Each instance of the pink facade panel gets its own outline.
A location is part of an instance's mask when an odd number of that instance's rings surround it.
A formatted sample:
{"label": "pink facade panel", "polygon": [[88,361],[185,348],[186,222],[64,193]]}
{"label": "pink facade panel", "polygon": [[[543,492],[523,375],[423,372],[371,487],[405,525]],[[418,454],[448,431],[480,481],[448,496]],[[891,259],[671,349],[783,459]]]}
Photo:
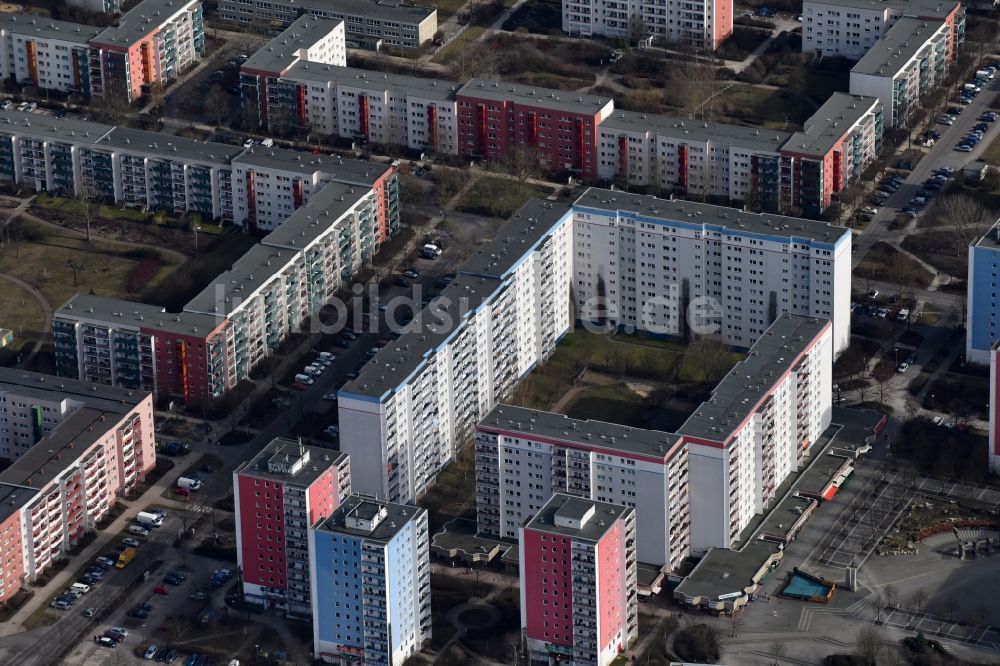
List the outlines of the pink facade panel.
{"label": "pink facade panel", "polygon": [[524,589],[526,620],[524,624],[528,638],[555,644],[569,646],[573,645],[572,616],[572,582],[570,564],[570,539],[526,529],[524,533],[524,560],[521,564],[524,570]]}

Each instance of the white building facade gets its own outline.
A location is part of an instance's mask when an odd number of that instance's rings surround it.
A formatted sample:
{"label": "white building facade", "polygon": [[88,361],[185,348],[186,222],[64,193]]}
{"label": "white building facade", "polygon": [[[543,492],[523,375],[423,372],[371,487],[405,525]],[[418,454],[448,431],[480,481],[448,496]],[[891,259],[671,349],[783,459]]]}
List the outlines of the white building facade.
{"label": "white building facade", "polygon": [[603,36],[613,38],[637,39],[651,35],[661,36],[671,43],[689,43],[712,51],[733,33],[733,0],[697,0],[693,2],[678,0],[562,0],[562,30],[573,36]]}
{"label": "white building facade", "polygon": [[786,312],[832,320],[837,354],[849,345],[851,232],[840,227],[801,219],[741,212],[725,208],[591,188],[574,204],[575,288],[579,318],[615,326],[631,326],[654,333],[685,336],[690,333],[716,334],[727,344],[745,348],[754,344],[779,315]]}
{"label": "white building facade", "polygon": [[459,443],[472,437],[474,424],[495,404],[507,396],[519,378],[552,353],[558,340],[573,324],[570,300],[572,229],[567,205],[534,200],[525,205],[497,234],[496,240],[461,266],[458,278],[425,310],[419,313],[404,335],[379,352],[357,378],[338,392],[339,421],[344,451],[351,455],[354,489],[393,501],[411,501],[424,493],[440,469],[452,459]]}

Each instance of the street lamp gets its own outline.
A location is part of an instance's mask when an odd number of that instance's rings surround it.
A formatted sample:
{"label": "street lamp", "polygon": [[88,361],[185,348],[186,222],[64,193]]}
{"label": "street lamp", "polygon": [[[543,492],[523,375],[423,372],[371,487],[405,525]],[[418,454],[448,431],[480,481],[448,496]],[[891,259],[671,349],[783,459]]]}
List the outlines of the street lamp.
{"label": "street lamp", "polygon": [[198,232],[202,230],[201,226],[196,225],[193,227],[194,235],[194,251],[197,256],[198,250]]}

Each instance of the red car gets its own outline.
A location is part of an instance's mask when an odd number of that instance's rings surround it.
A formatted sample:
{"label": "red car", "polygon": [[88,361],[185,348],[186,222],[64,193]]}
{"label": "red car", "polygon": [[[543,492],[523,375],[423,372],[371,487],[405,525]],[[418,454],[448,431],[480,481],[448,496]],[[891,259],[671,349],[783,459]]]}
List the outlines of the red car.
{"label": "red car", "polygon": [[156,586],[152,591],[157,594],[165,595],[169,594],[169,589],[161,584],[160,586]]}
{"label": "red car", "polygon": [[190,497],[191,493],[189,489],[181,487],[176,487],[174,491],[175,494],[186,497]]}

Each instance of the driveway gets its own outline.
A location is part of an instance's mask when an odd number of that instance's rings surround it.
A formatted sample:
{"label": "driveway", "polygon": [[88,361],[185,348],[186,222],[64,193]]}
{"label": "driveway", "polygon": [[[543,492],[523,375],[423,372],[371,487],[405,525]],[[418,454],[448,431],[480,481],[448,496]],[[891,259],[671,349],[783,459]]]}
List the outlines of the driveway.
{"label": "driveway", "polygon": [[856,234],[854,240],[857,251],[853,256],[852,267],[856,268],[877,241],[897,238],[901,234],[896,230],[890,231],[889,224],[894,220],[899,209],[906,206],[925,180],[938,168],[950,167],[958,171],[970,162],[977,160],[983,152],[1000,134],[1000,122],[993,123],[981,141],[971,153],[963,153],[952,150],[958,142],[977,122],[976,118],[989,108],[989,102],[1000,88],[1000,83],[996,79],[966,107],[953,126],[935,125],[942,136],[917,164],[898,191],[889,198],[885,206],[881,207],[875,217],[860,234]]}

